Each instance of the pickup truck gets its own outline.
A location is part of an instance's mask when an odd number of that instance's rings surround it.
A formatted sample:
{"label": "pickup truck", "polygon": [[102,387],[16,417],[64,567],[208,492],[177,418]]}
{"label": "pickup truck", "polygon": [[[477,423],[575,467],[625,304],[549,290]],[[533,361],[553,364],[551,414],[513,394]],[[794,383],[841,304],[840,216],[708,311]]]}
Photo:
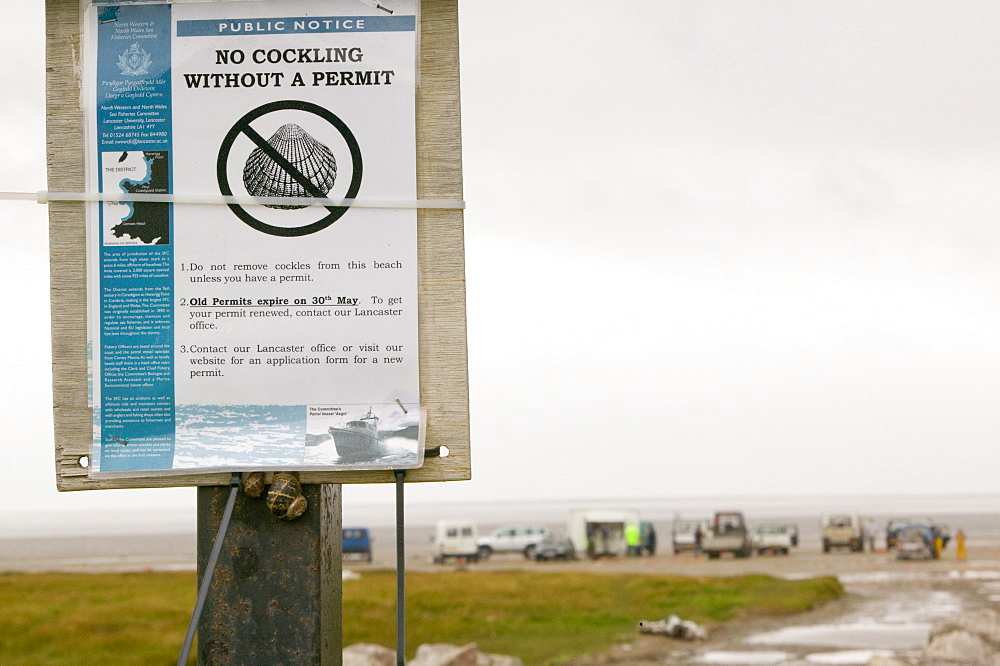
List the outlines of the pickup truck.
{"label": "pickup truck", "polygon": [[698,546],[696,536],[696,532],[700,530],[702,538],[707,534],[710,523],[708,519],[698,520],[683,520],[679,517],[675,517],[673,522],[672,533],[672,546],[674,554],[679,554],[684,551],[696,552]]}
{"label": "pickup truck", "polygon": [[846,547],[855,552],[863,552],[864,544],[864,526],[862,520],[858,514],[846,513],[844,514],[826,514],[822,517],[821,526],[823,552],[828,553],[833,547]]}
{"label": "pickup truck", "polygon": [[703,537],[702,549],[707,555],[709,559],[716,559],[726,552],[732,553],[736,557],[748,557],[752,554],[753,546],[747,530],[743,514],[739,512],[717,512],[708,530]]}
{"label": "pickup truck", "polygon": [[786,525],[775,523],[764,523],[759,525],[753,530],[752,537],[753,546],[758,555],[768,552],[787,554],[793,545],[793,536]]}

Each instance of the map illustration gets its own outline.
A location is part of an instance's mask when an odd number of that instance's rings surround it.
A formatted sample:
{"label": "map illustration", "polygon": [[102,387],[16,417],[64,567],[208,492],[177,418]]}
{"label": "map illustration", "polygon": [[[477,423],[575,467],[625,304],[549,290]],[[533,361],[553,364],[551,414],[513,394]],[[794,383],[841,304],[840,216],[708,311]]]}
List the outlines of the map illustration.
{"label": "map illustration", "polygon": [[[170,242],[169,203],[124,202],[105,202],[103,207],[104,245],[164,245]],[[102,154],[102,191],[106,193],[153,194],[165,194],[169,192],[167,151],[129,151],[125,152],[106,152]]]}

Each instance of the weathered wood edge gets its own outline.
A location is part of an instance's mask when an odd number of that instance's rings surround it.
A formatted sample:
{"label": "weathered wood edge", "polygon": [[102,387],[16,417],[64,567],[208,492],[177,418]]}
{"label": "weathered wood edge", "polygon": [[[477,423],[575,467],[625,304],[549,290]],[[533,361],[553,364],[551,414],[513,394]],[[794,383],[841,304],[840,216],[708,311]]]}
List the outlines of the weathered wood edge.
{"label": "weathered wood edge", "polygon": [[[446,446],[450,454],[444,458],[428,458],[422,468],[406,472],[407,482],[467,480],[471,478],[464,268],[464,216],[461,210],[422,210],[418,212],[419,308],[419,336],[422,402],[427,410],[426,448]],[[92,413],[87,400],[85,213],[83,204],[72,202],[49,203],[53,372],[53,400],[56,479],[59,490],[226,485],[229,472],[90,479],[80,460],[91,453]],[[417,100],[418,198],[462,199],[461,134],[457,0],[424,0],[421,9],[420,87]],[[79,0],[46,0],[47,164],[50,191],[84,191],[84,119],[80,93],[82,84],[81,11]],[[317,472],[302,473],[303,483],[394,483],[392,471]]]}

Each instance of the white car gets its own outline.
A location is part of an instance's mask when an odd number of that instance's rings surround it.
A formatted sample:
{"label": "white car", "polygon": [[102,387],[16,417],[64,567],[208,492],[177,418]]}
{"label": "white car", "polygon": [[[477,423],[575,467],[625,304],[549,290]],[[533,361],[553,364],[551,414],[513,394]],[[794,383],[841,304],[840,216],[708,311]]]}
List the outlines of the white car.
{"label": "white car", "polygon": [[543,525],[511,525],[499,528],[490,535],[479,538],[477,542],[479,559],[485,559],[496,553],[505,553],[518,552],[531,559],[535,552],[537,545],[549,535],[549,530]]}

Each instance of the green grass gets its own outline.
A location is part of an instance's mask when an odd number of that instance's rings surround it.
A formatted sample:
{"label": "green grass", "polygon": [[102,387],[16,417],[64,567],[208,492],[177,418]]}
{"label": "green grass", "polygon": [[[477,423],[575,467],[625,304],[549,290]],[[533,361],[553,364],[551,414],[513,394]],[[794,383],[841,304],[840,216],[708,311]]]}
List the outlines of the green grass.
{"label": "green grass", "polygon": [[139,573],[135,574],[20,574],[0,575],[0,663],[6,666],[25,665],[77,666],[83,664],[176,664],[196,597],[196,582],[194,573]]}
{"label": "green grass", "polygon": [[[407,574],[407,646],[411,657],[420,643],[437,642],[464,644],[475,641],[483,651],[519,656],[528,664],[556,663],[571,656],[601,651],[614,644],[635,639],[638,620],[662,620],[672,613],[707,625],[757,614],[778,615],[806,610],[841,596],[843,590],[833,577],[793,582],[764,577],[700,578],[571,572],[494,572],[444,571],[435,573],[415,572]],[[196,594],[194,573],[142,573],[138,574],[74,574],[0,575],[0,665],[175,664]],[[365,572],[359,580],[344,581],[344,645],[363,641],[395,647],[395,572]]]}
{"label": "green grass", "polygon": [[[553,663],[571,656],[601,651],[619,642],[634,640],[639,620],[661,620],[672,614],[709,625],[753,614],[780,615],[807,610],[839,597],[844,591],[834,577],[791,582],[760,575],[729,578],[697,578],[619,574],[512,572],[408,573],[407,577],[407,646],[411,656],[418,644],[432,642],[463,644],[475,641],[484,652],[515,655],[529,664]],[[344,583],[344,644],[363,642],[394,646],[395,572],[374,572]]]}

